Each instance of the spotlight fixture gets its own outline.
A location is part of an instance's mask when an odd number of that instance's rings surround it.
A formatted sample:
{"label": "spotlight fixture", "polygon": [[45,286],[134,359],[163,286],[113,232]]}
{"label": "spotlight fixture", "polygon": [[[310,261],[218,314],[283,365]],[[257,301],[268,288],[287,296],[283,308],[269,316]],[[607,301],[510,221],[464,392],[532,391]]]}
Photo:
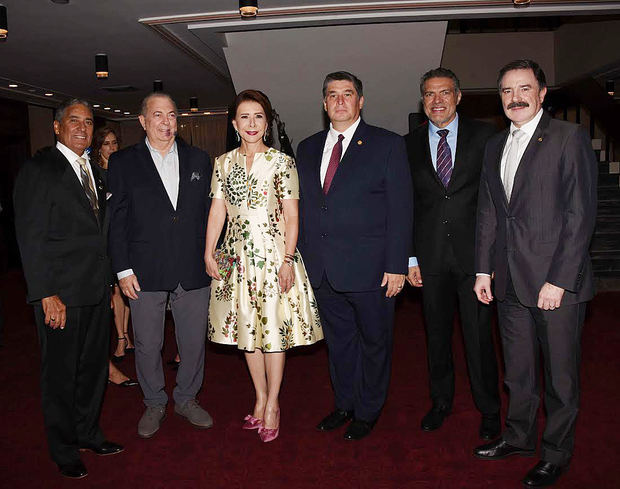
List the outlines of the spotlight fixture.
{"label": "spotlight fixture", "polygon": [[48,97],[52,97],[54,94],[50,92],[45,93],[43,94]]}
{"label": "spotlight fixture", "polygon": [[190,111],[193,112],[197,112],[198,110],[198,98],[196,97],[190,97],[189,101],[190,103]]}
{"label": "spotlight fixture", "polygon": [[513,4],[518,7],[519,6],[525,6],[530,4],[531,0],[513,0]]}
{"label": "spotlight fixture", "polygon": [[615,94],[615,84],[614,80],[607,80],[606,83],[606,90],[609,95],[613,97]]}
{"label": "spotlight fixture", "polygon": [[111,110],[111,108],[109,107],[104,107],[104,110]]}
{"label": "spotlight fixture", "polygon": [[114,111],[115,113],[119,113],[122,111],[119,109],[115,109]]}
{"label": "spotlight fixture", "polygon": [[18,86],[19,85],[15,84],[12,83],[7,86],[10,88],[18,88]]}
{"label": "spotlight fixture", "polygon": [[163,81],[161,80],[154,80],[153,83],[153,92],[162,92],[163,90]]}
{"label": "spotlight fixture", "polygon": [[129,111],[125,111],[124,114],[125,115],[130,115],[130,112]]}
{"label": "spotlight fixture", "polygon": [[251,18],[256,16],[258,12],[258,0],[239,0],[239,10],[241,17]]}
{"label": "spotlight fixture", "polygon": [[108,59],[107,54],[100,53],[95,55],[95,61],[96,75],[98,79],[107,79],[109,75],[108,64]]}
{"label": "spotlight fixture", "polygon": [[3,5],[0,5],[0,39],[4,39],[7,37],[8,33],[8,24],[7,7]]}

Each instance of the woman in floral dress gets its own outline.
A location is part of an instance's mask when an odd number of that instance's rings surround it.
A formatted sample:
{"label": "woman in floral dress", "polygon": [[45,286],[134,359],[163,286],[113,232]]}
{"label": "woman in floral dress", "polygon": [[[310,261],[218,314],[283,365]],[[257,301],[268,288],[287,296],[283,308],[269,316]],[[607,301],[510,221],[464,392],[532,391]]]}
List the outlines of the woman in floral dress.
{"label": "woman in floral dress", "polygon": [[[214,279],[209,308],[209,339],[217,343],[236,345],[244,352],[256,393],[254,411],[245,418],[244,429],[257,429],[263,442],[271,441],[278,436],[280,416],[278,397],[283,374],[286,349],[296,346],[313,344],[323,338],[316,302],[300,255],[296,248],[298,233],[298,205],[299,193],[297,173],[293,159],[265,144],[269,140],[272,117],[271,103],[263,93],[255,90],[247,90],[240,93],[235,100],[233,125],[241,142],[240,147],[216,158],[211,187],[212,202],[207,226],[205,260],[207,273]],[[226,237],[216,252],[216,245],[227,216]]]}

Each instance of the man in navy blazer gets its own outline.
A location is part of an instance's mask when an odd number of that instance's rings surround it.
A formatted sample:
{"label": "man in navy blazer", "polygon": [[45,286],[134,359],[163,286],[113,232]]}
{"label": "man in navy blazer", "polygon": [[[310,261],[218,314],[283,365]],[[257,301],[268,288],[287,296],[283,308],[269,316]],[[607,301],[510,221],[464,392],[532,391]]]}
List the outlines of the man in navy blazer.
{"label": "man in navy blazer", "polygon": [[143,100],[140,121],[146,132],[145,140],[129,148],[114,153],[109,161],[110,219],[109,252],[122,292],[129,297],[136,344],[136,370],[147,408],[138,425],[138,434],[145,439],[153,436],[163,420],[167,401],[161,355],[166,304],[169,300],[175,322],[177,343],[181,359],[174,390],[175,412],[188,419],[193,425],[203,428],[212,426],[211,416],[197,404],[196,396],[202,384],[203,376],[210,278],[206,274],[203,261],[207,218],[210,204],[209,191],[211,168],[208,155],[176,138],[177,118],[176,105],[168,95],[154,92]]}
{"label": "man in navy blazer", "polygon": [[302,141],[298,148],[298,170],[300,185],[300,248],[318,303],[329,351],[330,374],[335,395],[335,410],[320,422],[317,428],[322,431],[334,430],[353,419],[343,436],[349,440],[361,439],[371,432],[386,399],[391,367],[392,334],[395,298],[403,286],[407,272],[408,255],[411,249],[413,205],[411,178],[404,141],[400,136],[384,129],[368,125],[359,117],[364,101],[361,81],[347,71],[328,74],[323,85],[324,108],[331,122],[330,127]]}

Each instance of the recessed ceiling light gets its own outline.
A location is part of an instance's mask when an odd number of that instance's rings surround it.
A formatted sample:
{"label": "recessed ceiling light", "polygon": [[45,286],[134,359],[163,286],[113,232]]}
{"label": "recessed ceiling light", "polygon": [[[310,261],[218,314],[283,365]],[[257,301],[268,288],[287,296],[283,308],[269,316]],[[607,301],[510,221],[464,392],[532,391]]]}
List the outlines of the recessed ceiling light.
{"label": "recessed ceiling light", "polygon": [[114,111],[115,113],[119,113],[122,111],[119,109],[115,109]]}
{"label": "recessed ceiling light", "polygon": [[211,115],[211,112],[207,112],[209,111],[205,112],[204,111],[204,115]]}
{"label": "recessed ceiling light", "polygon": [[50,97],[54,95],[53,93],[49,92],[47,93],[46,93],[43,95]]}
{"label": "recessed ceiling light", "polygon": [[16,88],[19,86],[16,84],[9,84],[9,86],[8,84],[9,88]]}
{"label": "recessed ceiling light", "polygon": [[180,115],[184,116],[188,116],[190,114],[186,113],[183,113]]}
{"label": "recessed ceiling light", "polygon": [[124,115],[130,115],[130,112],[126,111],[125,110]]}
{"label": "recessed ceiling light", "polygon": [[93,104],[93,108],[99,108],[100,106],[100,104]]}
{"label": "recessed ceiling light", "polygon": [[104,110],[111,110],[111,108],[109,107],[104,107]]}

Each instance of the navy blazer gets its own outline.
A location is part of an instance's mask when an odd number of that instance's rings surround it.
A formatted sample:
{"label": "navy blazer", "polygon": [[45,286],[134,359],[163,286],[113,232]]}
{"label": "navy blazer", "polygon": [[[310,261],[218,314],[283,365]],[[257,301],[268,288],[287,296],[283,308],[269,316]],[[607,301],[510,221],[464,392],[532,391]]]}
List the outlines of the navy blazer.
{"label": "navy blazer", "polygon": [[110,263],[106,253],[106,187],[99,167],[91,163],[99,205],[99,219],[95,216],[81,183],[68,160],[56,147],[42,150],[22,166],[15,182],[14,193],[15,225],[28,291],[28,301],[32,303],[53,295],[58,295],[67,306],[87,306],[99,304],[107,287],[111,284]]}
{"label": "navy blazer", "polygon": [[566,290],[561,303],[567,305],[588,301],[594,294],[592,266],[588,250],[594,229],[597,209],[597,165],[590,138],[578,125],[553,119],[544,113],[521,159],[515,177],[511,200],[507,201],[500,174],[501,158],[508,135],[508,129],[492,137],[486,145],[478,202],[476,242],[476,271],[489,274],[495,271],[495,294],[499,300],[504,300],[509,271],[515,291],[520,302],[529,307],[536,307],[540,288],[546,281]]}
{"label": "navy blazer", "polygon": [[205,271],[204,258],[206,225],[210,204],[209,192],[212,169],[208,154],[177,139],[179,162],[179,191],[176,211],[172,205],[145,141],[112,154],[109,162],[108,183],[111,194],[108,202],[110,217],[109,250],[114,274],[129,268],[133,270],[143,291],[173,290],[180,284],[186,291],[210,285],[210,279]]}
{"label": "navy blazer", "polygon": [[379,289],[384,273],[406,274],[412,238],[413,212],[413,194],[410,172],[403,137],[384,129],[368,125],[361,121],[340,163],[327,196],[323,194],[320,179],[320,165],[328,131],[324,130],[302,141],[298,147],[297,162],[300,185],[300,234],[299,245],[312,285],[318,288],[325,274],[334,289],[344,292],[357,292]]}

